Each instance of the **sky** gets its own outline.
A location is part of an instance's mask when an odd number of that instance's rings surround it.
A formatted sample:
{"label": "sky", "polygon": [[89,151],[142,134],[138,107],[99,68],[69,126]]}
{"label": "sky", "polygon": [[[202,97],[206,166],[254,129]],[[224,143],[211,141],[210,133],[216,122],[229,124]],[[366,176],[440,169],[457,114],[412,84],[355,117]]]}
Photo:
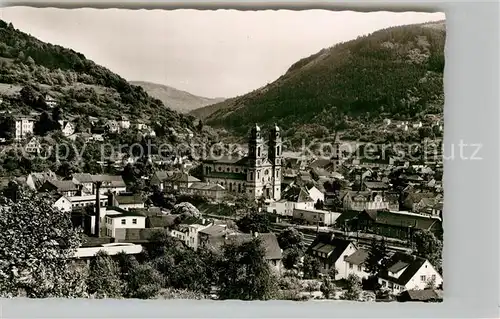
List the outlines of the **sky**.
{"label": "sky", "polygon": [[387,27],[445,19],[445,13],[427,13],[407,12],[403,13],[381,12],[366,13],[347,11],[338,12],[323,10],[292,11],[288,10],[243,11],[231,10],[200,11],[196,10],[170,10],[80,9],[10,7],[0,9],[0,19],[12,23],[15,27],[44,41],[73,49],[130,81],[137,80],[163,84],[204,97],[232,97],[244,94],[272,82],[285,73],[292,64],[323,49]]}

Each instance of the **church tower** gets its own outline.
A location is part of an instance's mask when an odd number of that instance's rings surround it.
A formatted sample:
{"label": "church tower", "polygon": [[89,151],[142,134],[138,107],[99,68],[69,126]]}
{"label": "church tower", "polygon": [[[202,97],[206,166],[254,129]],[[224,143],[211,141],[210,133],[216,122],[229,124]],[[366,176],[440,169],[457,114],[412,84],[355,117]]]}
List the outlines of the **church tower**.
{"label": "church tower", "polygon": [[246,189],[250,198],[255,199],[259,198],[263,195],[262,192],[262,184],[261,175],[263,174],[262,169],[263,164],[265,160],[264,149],[264,144],[262,136],[260,127],[256,124],[250,130],[248,145],[248,158],[247,181]]}
{"label": "church tower", "polygon": [[282,142],[280,128],[276,125],[270,130],[269,143],[268,158],[272,165],[272,169],[273,175],[272,179],[273,189],[273,199],[277,201],[281,199],[281,191],[282,169],[281,169],[283,158],[282,151]]}

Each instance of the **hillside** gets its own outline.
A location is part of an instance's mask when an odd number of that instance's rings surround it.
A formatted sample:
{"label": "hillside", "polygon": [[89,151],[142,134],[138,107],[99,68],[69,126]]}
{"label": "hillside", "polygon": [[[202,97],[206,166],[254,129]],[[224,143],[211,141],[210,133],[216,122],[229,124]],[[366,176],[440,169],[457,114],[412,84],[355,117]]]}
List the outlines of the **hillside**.
{"label": "hillside", "polygon": [[130,81],[131,84],[142,87],[149,95],[162,101],[163,104],[176,111],[181,113],[185,113],[205,106],[222,102],[225,98],[209,98],[197,96],[185,91],[179,90],[175,88],[164,85],[149,82],[137,81]]}
{"label": "hillside", "polygon": [[207,124],[217,127],[224,127],[238,134],[245,134],[252,123],[260,123],[264,126],[276,123],[284,128],[288,135],[293,134],[302,127],[319,126],[319,130],[348,130],[364,124],[380,121],[385,117],[396,119],[415,119],[426,113],[442,114],[444,97],[443,82],[445,32],[445,21],[434,23],[400,26],[377,31],[369,35],[325,49],[292,65],[285,74],[271,84],[244,95],[193,111],[191,114],[204,120]]}
{"label": "hillside", "polygon": [[47,111],[45,103],[41,102],[47,93],[56,99],[63,113],[68,116],[84,118],[91,116],[103,119],[114,119],[125,114],[131,119],[140,119],[157,123],[175,128],[193,128],[193,118],[182,115],[164,106],[161,100],[151,97],[144,89],[139,86],[132,85],[118,75],[86,58],[83,54],[55,45],[43,42],[27,34],[15,29],[13,25],[0,20],[0,96],[3,100],[0,109],[27,114],[33,111],[42,112]]}

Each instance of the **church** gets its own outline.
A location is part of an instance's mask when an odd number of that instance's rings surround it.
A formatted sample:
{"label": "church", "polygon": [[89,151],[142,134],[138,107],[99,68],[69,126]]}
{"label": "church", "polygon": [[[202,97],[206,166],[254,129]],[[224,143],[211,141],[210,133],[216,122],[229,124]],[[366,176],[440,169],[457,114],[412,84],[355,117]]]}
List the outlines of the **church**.
{"label": "church", "polygon": [[268,149],[265,153],[265,146],[263,137],[259,126],[255,125],[250,129],[248,144],[248,153],[246,157],[232,156],[222,156],[215,158],[210,158],[203,161],[203,173],[205,182],[216,183],[223,186],[228,192],[244,194],[251,199],[258,199],[262,198],[278,201],[281,197],[281,190],[282,142],[280,129],[276,125],[269,131]]}

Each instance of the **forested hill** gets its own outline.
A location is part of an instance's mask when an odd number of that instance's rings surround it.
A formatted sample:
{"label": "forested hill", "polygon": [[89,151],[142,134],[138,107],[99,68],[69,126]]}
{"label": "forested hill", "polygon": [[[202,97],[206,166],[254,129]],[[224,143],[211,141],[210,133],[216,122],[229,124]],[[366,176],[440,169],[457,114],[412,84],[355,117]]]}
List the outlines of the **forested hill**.
{"label": "forested hill", "polygon": [[384,117],[407,119],[417,118],[425,113],[442,113],[444,95],[443,82],[445,32],[445,21],[431,23],[393,27],[378,31],[366,36],[325,49],[292,65],[284,75],[269,85],[242,96],[230,99],[223,102],[193,111],[191,114],[203,119],[209,125],[225,127],[241,134],[246,133],[250,124],[257,123],[268,125],[275,123],[289,130],[297,130],[303,125],[315,124],[323,126],[330,130],[380,120]]}
{"label": "forested hill", "polygon": [[141,86],[150,96],[157,98],[174,110],[181,113],[186,113],[193,110],[209,105],[221,102],[225,98],[208,98],[199,96],[168,86],[160,84],[141,81],[130,81],[131,84]]}
{"label": "forested hill", "polygon": [[[11,108],[24,113],[32,111],[38,106],[36,96],[43,96],[48,93],[58,100],[64,114],[99,117],[108,119],[126,115],[132,119],[137,118],[159,121],[165,123],[170,127],[185,127],[192,126],[192,118],[181,115],[165,106],[161,101],[150,96],[139,86],[132,85],[118,75],[88,59],[82,54],[60,46],[45,43],[27,34],[15,29],[12,25],[0,20],[0,96],[5,100],[11,98],[9,102]],[[24,87],[32,88],[24,91],[24,98],[18,99],[12,98]],[[3,102],[2,108],[5,108],[7,103]]]}

